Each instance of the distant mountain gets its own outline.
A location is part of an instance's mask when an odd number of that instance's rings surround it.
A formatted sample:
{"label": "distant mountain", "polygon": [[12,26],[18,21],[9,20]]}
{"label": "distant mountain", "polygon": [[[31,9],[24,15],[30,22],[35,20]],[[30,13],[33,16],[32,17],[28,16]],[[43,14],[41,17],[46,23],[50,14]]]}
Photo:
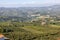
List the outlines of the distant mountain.
{"label": "distant mountain", "polygon": [[45,14],[54,15],[60,15],[60,5],[53,5],[51,6],[39,7],[24,7],[14,8],[10,8],[0,7],[0,16],[11,16],[24,17],[28,17],[28,15],[36,14],[47,15]]}

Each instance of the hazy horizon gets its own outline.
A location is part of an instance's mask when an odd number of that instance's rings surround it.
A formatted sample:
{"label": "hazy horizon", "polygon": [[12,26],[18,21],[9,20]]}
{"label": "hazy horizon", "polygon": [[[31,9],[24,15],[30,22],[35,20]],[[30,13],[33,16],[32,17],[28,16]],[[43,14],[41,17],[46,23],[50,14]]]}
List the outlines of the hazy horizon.
{"label": "hazy horizon", "polygon": [[35,7],[46,6],[55,5],[59,5],[60,4],[60,0],[0,0],[0,7]]}

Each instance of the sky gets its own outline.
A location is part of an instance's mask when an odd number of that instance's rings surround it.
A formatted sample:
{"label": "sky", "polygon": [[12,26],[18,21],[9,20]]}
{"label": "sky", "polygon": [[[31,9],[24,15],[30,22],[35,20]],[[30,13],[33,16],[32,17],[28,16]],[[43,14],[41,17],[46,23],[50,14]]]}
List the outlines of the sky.
{"label": "sky", "polygon": [[0,7],[33,7],[46,6],[53,5],[60,4],[60,0],[0,0]]}

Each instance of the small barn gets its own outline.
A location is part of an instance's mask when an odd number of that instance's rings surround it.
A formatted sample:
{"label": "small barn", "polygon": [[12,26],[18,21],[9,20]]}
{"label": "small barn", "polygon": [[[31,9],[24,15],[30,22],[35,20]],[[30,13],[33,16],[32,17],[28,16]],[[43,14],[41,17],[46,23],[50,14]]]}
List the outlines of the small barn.
{"label": "small barn", "polygon": [[6,37],[2,34],[0,34],[0,40],[10,40],[10,39]]}

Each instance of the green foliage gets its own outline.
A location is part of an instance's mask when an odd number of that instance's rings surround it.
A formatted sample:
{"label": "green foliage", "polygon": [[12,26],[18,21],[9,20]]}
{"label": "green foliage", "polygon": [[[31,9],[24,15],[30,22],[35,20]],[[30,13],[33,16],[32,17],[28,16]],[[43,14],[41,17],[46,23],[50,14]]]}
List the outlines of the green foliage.
{"label": "green foliage", "polygon": [[0,33],[4,34],[4,35],[12,40],[56,40],[58,36],[59,38],[60,36],[60,27],[56,26],[58,27],[53,27],[53,26],[49,24],[50,25],[43,25],[45,26],[39,25],[42,23],[38,22],[0,22]]}

